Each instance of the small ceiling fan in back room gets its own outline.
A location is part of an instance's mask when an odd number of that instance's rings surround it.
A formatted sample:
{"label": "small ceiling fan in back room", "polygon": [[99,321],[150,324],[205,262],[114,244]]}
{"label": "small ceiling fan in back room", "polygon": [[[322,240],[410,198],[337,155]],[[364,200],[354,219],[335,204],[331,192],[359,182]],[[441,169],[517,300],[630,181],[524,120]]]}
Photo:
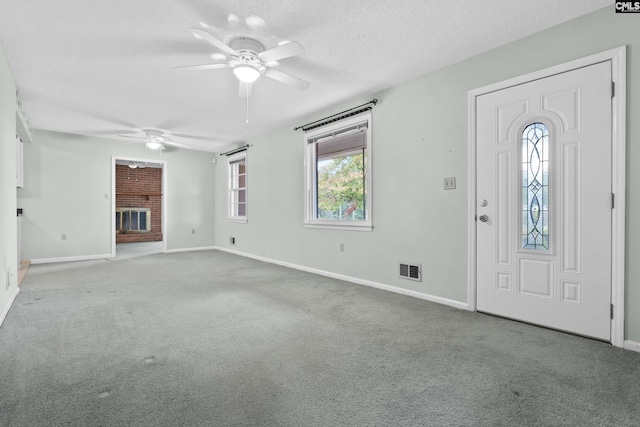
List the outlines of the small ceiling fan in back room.
{"label": "small ceiling fan in back room", "polygon": [[[227,44],[220,40],[204,29],[192,28],[191,31],[195,38],[206,41],[218,49],[229,59],[227,62],[177,67],[175,68],[195,71],[216,69],[231,68],[240,82],[238,96],[249,97],[251,93],[251,86],[261,75],[305,91],[310,85],[309,82],[274,68],[279,60],[298,55],[304,52],[304,48],[298,43],[294,41],[286,42],[274,48],[265,51],[263,44],[253,38],[243,37],[234,38]],[[222,58],[221,54],[213,54],[213,59]]]}
{"label": "small ceiling fan in back room", "polygon": [[136,139],[142,143],[146,143],[147,148],[154,150],[164,150],[166,146],[170,146],[184,148],[188,148],[186,145],[174,142],[169,139],[170,135],[156,129],[143,129],[140,131],[132,131],[131,134],[121,134],[117,136]]}

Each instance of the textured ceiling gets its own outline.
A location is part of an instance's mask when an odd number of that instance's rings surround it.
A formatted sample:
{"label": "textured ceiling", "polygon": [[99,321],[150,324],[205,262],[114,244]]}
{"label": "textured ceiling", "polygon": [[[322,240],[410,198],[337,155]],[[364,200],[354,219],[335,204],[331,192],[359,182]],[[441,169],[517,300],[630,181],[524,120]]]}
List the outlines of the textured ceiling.
{"label": "textured ceiling", "polygon": [[[611,0],[491,0],[480,2],[457,2],[441,0],[270,0],[133,0],[0,0],[0,43],[14,75],[32,128],[117,138],[119,134],[151,127],[169,133],[171,140],[196,149],[216,152],[266,132],[294,124],[305,115],[355,96],[368,95],[595,10],[612,5]],[[249,123],[246,123],[246,99],[238,96],[238,82],[230,69],[197,71],[176,70],[177,66],[213,63],[212,54],[220,51],[191,35],[190,27],[206,28],[225,43],[238,36],[257,38],[268,50],[284,40],[298,41],[305,49],[305,54],[280,60],[276,68],[312,83],[305,92],[263,76],[254,84],[248,104]]]}

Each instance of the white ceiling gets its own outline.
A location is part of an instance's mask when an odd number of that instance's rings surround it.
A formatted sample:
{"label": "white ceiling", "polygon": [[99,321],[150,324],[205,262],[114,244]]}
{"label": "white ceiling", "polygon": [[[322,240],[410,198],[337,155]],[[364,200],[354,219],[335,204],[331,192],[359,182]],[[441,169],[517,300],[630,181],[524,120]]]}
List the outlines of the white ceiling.
{"label": "white ceiling", "polygon": [[[121,0],[0,0],[0,42],[14,76],[32,128],[116,138],[122,133],[150,127],[169,133],[171,140],[199,150],[217,152],[255,136],[287,126],[295,126],[306,115],[356,96],[365,96],[598,9],[613,6],[611,0],[489,0],[481,2],[462,2],[439,0]],[[175,70],[177,66],[213,63],[210,55],[218,50],[204,41],[194,39],[189,28],[207,26],[212,34],[226,42],[238,36],[253,37],[270,50],[284,40],[296,40],[307,50],[303,55],[280,60],[276,68],[312,83],[305,92],[262,76],[254,85],[249,102],[249,123],[246,123],[245,99],[238,96],[238,82],[230,69],[195,71]]]}

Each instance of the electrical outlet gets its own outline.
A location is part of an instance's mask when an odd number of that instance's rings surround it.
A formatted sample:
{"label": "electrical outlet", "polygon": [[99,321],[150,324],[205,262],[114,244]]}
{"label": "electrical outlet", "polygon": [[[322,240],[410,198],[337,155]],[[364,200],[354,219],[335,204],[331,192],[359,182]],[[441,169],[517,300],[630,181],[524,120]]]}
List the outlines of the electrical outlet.
{"label": "electrical outlet", "polygon": [[67,240],[67,234],[61,234],[61,240]]}
{"label": "electrical outlet", "polygon": [[344,243],[340,243],[340,252],[344,252]]}
{"label": "electrical outlet", "polygon": [[109,194],[108,193],[104,193],[104,199],[109,199]]}
{"label": "electrical outlet", "polygon": [[456,188],[456,178],[454,177],[446,177],[448,178],[444,178],[444,189],[447,190],[451,190]]}

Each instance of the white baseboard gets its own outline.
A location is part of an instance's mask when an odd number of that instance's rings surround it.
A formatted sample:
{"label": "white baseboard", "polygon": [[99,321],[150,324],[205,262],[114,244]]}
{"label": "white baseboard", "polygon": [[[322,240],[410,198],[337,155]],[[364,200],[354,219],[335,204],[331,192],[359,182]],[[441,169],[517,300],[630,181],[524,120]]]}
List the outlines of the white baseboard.
{"label": "white baseboard", "polygon": [[626,340],[624,343],[624,347],[625,349],[637,352],[640,352],[640,342],[630,341],[631,340]]}
{"label": "white baseboard", "polygon": [[[32,259],[30,264],[39,264],[56,263],[63,262],[82,261],[104,259],[114,258],[114,255],[110,253],[106,254],[103,254],[80,256],[67,257],[49,258]],[[188,252],[192,251],[213,250],[218,248],[214,246],[210,246],[208,247],[199,247],[189,248],[173,249],[165,251],[164,253],[169,253]]]}
{"label": "white baseboard", "polygon": [[222,247],[215,247],[214,249],[253,259],[299,270],[332,278],[388,291],[413,297],[449,306],[460,309],[469,310],[468,304],[461,302],[431,295],[398,287],[375,282],[321,270],[299,265],[281,261],[246,253]]}
{"label": "white baseboard", "polygon": [[207,247],[201,247],[187,248],[171,249],[166,251],[165,253],[176,253],[185,252],[198,251],[211,250],[215,250],[219,248],[215,246],[209,246]]}
{"label": "white baseboard", "polygon": [[6,306],[2,311],[0,315],[0,327],[1,327],[13,304],[20,290],[19,286],[18,288],[17,286],[14,292],[9,299]]}
{"label": "white baseboard", "polygon": [[63,262],[82,261],[102,259],[111,258],[113,257],[111,253],[106,254],[102,254],[81,256],[63,257],[54,258],[50,258],[32,259],[30,264],[37,264],[56,263]]}

